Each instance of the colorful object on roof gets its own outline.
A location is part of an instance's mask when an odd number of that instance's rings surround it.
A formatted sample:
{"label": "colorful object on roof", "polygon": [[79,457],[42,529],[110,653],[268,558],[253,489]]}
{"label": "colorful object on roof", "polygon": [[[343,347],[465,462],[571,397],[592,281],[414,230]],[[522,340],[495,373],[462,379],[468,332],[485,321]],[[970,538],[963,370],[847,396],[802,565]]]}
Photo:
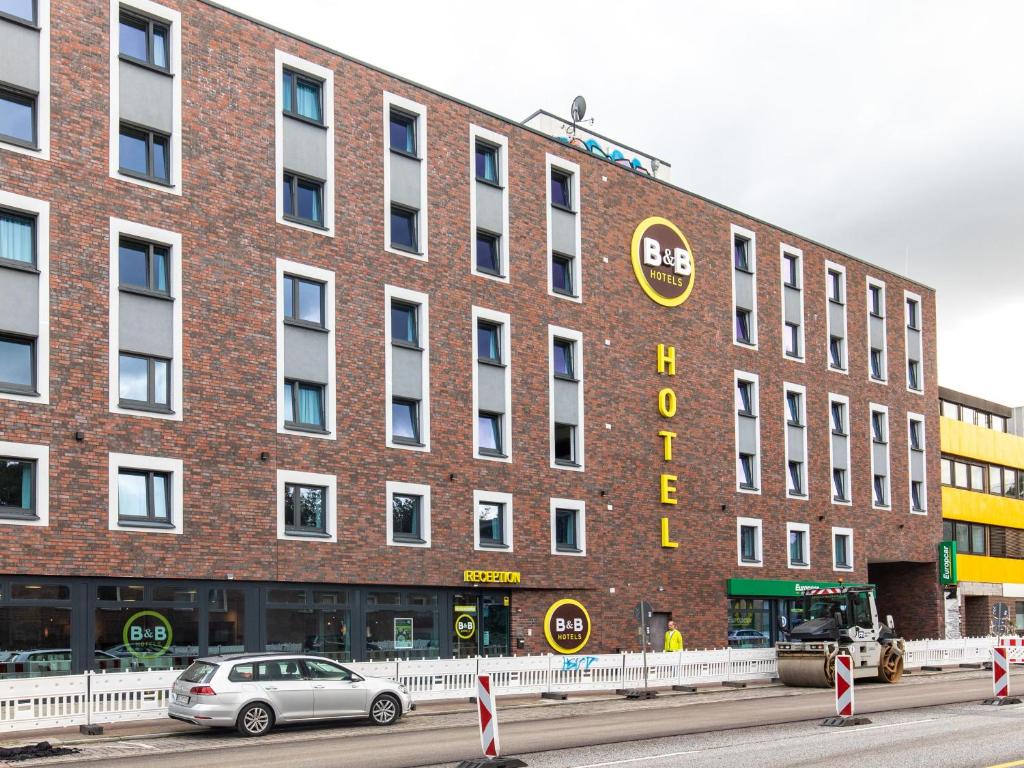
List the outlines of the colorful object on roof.
{"label": "colorful object on roof", "polygon": [[616,164],[646,175],[652,175],[650,171],[644,167],[638,157],[627,158],[622,151],[616,148],[606,151],[596,139],[590,138],[585,141],[575,136],[571,137],[559,136],[557,140],[591,153]]}

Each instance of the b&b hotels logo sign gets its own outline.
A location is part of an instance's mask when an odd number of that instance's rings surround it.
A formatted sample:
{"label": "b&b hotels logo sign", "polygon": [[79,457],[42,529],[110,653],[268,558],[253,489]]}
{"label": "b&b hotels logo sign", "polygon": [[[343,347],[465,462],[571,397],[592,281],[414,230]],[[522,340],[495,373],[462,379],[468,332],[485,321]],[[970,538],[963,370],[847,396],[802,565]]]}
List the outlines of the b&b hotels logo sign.
{"label": "b&b hotels logo sign", "polygon": [[633,233],[631,252],[633,270],[637,279],[647,296],[657,303],[667,307],[679,306],[687,299],[693,288],[695,276],[695,267],[691,249],[684,235],[673,223],[662,217],[650,217],[642,222]]}

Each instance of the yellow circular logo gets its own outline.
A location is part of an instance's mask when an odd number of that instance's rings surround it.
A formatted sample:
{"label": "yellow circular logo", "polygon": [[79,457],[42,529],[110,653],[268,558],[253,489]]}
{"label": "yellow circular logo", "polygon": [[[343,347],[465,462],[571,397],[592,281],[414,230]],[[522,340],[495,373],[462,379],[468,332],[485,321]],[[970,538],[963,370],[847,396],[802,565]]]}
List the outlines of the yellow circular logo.
{"label": "yellow circular logo", "polygon": [[468,614],[460,614],[456,616],[455,625],[455,631],[457,636],[463,640],[469,640],[475,635],[475,620],[473,616]]}
{"label": "yellow circular logo", "polygon": [[641,222],[634,232],[631,247],[631,256],[634,273],[642,288],[649,298],[663,306],[674,307],[683,303],[689,296],[693,288],[695,279],[695,264],[691,248],[683,233],[670,221],[661,217],[651,217]]}
{"label": "yellow circular logo", "polygon": [[588,642],[591,631],[591,621],[588,613],[582,603],[572,599],[561,599],[552,604],[546,614],[544,622],[545,636],[550,646],[560,653],[572,654],[582,649]]}

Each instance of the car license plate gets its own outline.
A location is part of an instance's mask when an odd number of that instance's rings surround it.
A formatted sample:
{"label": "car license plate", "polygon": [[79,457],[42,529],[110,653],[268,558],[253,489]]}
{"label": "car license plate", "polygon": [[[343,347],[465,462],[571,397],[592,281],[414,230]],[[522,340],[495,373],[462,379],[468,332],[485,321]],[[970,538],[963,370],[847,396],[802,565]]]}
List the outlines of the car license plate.
{"label": "car license plate", "polygon": [[181,694],[176,694],[175,699],[178,704],[188,704],[190,700],[190,696]]}

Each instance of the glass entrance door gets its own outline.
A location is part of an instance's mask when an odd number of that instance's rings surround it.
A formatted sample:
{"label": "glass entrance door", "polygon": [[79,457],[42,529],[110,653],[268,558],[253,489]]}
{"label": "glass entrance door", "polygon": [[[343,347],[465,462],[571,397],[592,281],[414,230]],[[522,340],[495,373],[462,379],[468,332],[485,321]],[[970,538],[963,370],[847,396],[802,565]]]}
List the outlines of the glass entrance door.
{"label": "glass entrance door", "polygon": [[452,597],[452,644],[453,656],[457,658],[468,658],[478,656],[510,656],[510,599],[507,594],[477,593],[455,593]]}
{"label": "glass entrance door", "polygon": [[452,612],[453,617],[452,638],[453,658],[467,658],[479,656],[479,625],[480,621],[479,600],[476,594],[455,593],[453,597]]}
{"label": "glass entrance door", "polygon": [[480,637],[481,649],[481,656],[510,656],[510,598],[506,595],[483,595],[481,599],[482,617]]}

